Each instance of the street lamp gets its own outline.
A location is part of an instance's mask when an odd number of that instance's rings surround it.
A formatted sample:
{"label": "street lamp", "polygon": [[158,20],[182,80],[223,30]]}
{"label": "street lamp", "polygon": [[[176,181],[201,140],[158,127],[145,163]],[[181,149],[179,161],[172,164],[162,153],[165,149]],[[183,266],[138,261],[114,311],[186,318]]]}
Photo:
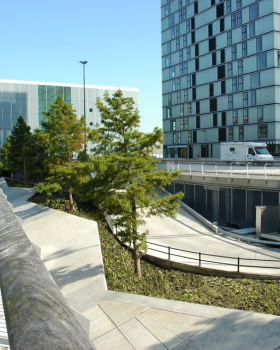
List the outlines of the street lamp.
{"label": "street lamp", "polygon": [[206,130],[203,130],[201,131],[205,133],[205,159],[207,159],[208,154],[207,139],[207,134]]}
{"label": "street lamp", "polygon": [[[83,64],[83,73],[84,89],[84,116],[86,120],[86,118],[86,116],[85,107],[86,109],[85,105],[86,107],[85,98],[85,64],[89,63],[87,62],[89,61],[80,61],[79,63]],[[85,131],[84,132],[85,136],[85,140],[84,149],[86,154],[86,121],[85,122],[84,127],[85,127]]]}

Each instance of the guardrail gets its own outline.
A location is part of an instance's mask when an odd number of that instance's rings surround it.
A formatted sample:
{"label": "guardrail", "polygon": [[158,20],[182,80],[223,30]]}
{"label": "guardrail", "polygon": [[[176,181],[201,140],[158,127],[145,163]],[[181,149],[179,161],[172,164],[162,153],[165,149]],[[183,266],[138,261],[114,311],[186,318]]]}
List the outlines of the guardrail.
{"label": "guardrail", "polygon": [[245,177],[249,179],[252,178],[272,179],[280,176],[280,161],[267,162],[253,161],[241,161],[237,162],[235,161],[231,162],[219,161],[205,160],[195,161],[197,160],[186,162],[188,161],[169,161],[163,160],[157,164],[158,169],[162,170],[173,171],[180,170],[183,174],[192,175],[196,175],[218,177]]}
{"label": "guardrail", "polygon": [[[158,244],[157,243],[147,242],[148,250],[154,251],[165,255],[167,260],[174,260],[172,261],[184,260],[180,262],[190,265],[194,265],[201,268],[213,268],[213,266],[217,267],[219,265],[227,267],[233,267],[234,269],[227,270],[242,273],[255,273],[260,271],[256,269],[266,269],[279,270],[280,275],[280,259],[267,260],[265,259],[256,259],[235,257],[223,256],[191,251],[184,250]],[[244,262],[249,262],[251,261],[256,262],[255,264],[251,265]],[[161,247],[162,249],[152,248],[151,246]],[[278,263],[278,266],[269,265],[273,263]],[[223,268],[224,269],[220,269],[224,271],[227,269]],[[183,254],[185,253],[189,255]]]}

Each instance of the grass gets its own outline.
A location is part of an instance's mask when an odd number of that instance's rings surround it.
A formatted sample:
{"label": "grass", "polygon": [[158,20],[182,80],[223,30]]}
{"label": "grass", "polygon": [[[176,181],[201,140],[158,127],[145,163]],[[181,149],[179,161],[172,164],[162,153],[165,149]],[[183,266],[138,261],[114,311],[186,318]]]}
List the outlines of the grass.
{"label": "grass", "polygon": [[32,188],[34,187],[33,184],[27,184],[25,187],[24,183],[18,180],[13,180],[13,181],[9,178],[5,178],[6,182],[7,183],[9,187],[19,187]]}
{"label": "grass", "polygon": [[[102,214],[89,202],[85,203],[77,201],[75,203],[76,210],[73,214],[81,216],[85,218],[97,220],[98,224],[104,265],[108,289],[117,291],[188,302],[264,313],[276,315],[280,315],[280,282],[277,280],[266,280],[238,279],[206,276],[173,270],[169,271],[142,260],[141,262],[143,277],[139,280],[134,273],[134,267],[132,255],[130,251],[122,246],[110,231],[107,224],[102,218]],[[50,197],[37,194],[29,200],[36,203],[60,210],[67,211],[68,203],[67,194],[56,194]]]}

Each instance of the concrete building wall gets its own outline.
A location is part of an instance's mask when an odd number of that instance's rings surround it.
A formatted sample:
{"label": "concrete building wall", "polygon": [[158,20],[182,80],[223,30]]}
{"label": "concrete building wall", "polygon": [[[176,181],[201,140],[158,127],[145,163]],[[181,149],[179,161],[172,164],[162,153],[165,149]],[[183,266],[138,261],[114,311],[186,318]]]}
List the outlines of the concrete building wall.
{"label": "concrete building wall", "polygon": [[[6,139],[10,134],[17,121],[20,114],[32,130],[40,127],[40,123],[44,118],[42,112],[46,112],[49,105],[54,102],[59,93],[67,103],[71,103],[79,119],[84,113],[84,89],[83,85],[73,85],[57,83],[32,82],[16,81],[0,80],[0,147],[4,143]],[[100,122],[100,114],[96,106],[96,98],[99,97],[103,98],[104,92],[108,91],[111,97],[116,90],[121,89],[126,97],[133,97],[135,104],[135,108],[139,108],[139,89],[96,86],[86,85],[86,118],[88,126],[93,127]]]}

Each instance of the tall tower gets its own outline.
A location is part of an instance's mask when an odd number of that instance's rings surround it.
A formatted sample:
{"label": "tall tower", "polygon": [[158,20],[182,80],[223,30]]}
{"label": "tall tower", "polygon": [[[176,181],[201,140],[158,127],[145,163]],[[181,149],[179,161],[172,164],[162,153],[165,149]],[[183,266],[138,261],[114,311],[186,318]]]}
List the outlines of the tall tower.
{"label": "tall tower", "polygon": [[162,81],[163,103],[163,130],[165,135],[164,158],[192,158],[201,157],[218,158],[220,154],[220,142],[231,141],[257,141],[266,142],[271,153],[280,155],[280,4],[280,0],[161,0],[162,34]]}

